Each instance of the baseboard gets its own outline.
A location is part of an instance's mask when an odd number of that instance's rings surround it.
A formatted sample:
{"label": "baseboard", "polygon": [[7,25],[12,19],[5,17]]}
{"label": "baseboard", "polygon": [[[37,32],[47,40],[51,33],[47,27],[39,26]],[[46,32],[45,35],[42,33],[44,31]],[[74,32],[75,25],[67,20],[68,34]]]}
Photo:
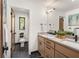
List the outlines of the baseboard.
{"label": "baseboard", "polygon": [[20,44],[19,42],[17,43],[15,43],[15,45]]}
{"label": "baseboard", "polygon": [[36,51],[32,51],[31,54],[38,52],[39,52],[37,49]]}
{"label": "baseboard", "polygon": [[30,56],[34,55],[37,56],[39,55],[42,59],[44,57],[41,57],[41,55],[38,50],[35,51],[31,52],[31,55]]}

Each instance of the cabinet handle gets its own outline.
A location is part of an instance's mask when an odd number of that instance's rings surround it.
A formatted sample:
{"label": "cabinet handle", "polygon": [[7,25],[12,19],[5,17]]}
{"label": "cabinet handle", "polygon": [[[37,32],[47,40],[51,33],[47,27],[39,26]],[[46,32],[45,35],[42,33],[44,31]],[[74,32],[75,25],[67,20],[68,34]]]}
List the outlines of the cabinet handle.
{"label": "cabinet handle", "polygon": [[50,42],[46,41],[47,43],[52,44]]}
{"label": "cabinet handle", "polygon": [[46,46],[46,48],[50,49],[50,47]]}

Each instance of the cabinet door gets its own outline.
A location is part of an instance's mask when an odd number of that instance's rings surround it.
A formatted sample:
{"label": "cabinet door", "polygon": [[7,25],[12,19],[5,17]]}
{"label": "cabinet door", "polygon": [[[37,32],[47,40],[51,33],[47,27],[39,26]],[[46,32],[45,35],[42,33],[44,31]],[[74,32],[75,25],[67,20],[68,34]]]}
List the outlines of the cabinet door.
{"label": "cabinet door", "polygon": [[55,58],[66,58],[64,55],[56,51],[55,52]]}
{"label": "cabinet door", "polygon": [[54,49],[51,47],[47,45],[45,45],[45,57],[48,58],[54,58]]}
{"label": "cabinet door", "polygon": [[44,56],[44,50],[45,52],[44,47],[44,38],[43,37],[39,37],[38,40],[38,47],[39,53],[40,53],[43,58]]}
{"label": "cabinet door", "polygon": [[47,39],[45,39],[45,57],[50,58],[54,58],[54,42],[51,41]]}

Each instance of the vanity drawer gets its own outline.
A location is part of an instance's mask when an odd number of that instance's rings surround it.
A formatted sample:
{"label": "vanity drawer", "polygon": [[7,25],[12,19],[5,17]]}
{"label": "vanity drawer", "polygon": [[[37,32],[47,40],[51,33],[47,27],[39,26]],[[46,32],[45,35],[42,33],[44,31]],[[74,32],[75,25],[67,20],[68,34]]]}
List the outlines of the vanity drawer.
{"label": "vanity drawer", "polygon": [[79,52],[77,52],[66,47],[62,46],[58,44],[55,44],[55,49],[66,56],[71,58],[75,58],[79,57]]}
{"label": "vanity drawer", "polygon": [[38,36],[38,41],[44,42],[45,40],[46,39],[41,36]]}
{"label": "vanity drawer", "polygon": [[54,58],[54,49],[52,47],[45,45],[45,57],[48,58]]}
{"label": "vanity drawer", "polygon": [[45,44],[50,46],[50,47],[54,48],[54,42],[48,39],[46,39],[45,42]]}
{"label": "vanity drawer", "polygon": [[55,52],[55,58],[65,58],[67,57],[62,54],[56,51]]}

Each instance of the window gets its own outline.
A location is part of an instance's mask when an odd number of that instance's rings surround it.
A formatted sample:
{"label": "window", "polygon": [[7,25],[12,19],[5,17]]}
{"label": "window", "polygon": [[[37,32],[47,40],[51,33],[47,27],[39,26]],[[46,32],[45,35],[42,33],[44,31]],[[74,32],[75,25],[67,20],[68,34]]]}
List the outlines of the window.
{"label": "window", "polygon": [[25,30],[25,17],[19,17],[19,30]]}
{"label": "window", "polygon": [[79,14],[73,14],[75,15],[70,15],[68,16],[68,20],[69,26],[79,26]]}

